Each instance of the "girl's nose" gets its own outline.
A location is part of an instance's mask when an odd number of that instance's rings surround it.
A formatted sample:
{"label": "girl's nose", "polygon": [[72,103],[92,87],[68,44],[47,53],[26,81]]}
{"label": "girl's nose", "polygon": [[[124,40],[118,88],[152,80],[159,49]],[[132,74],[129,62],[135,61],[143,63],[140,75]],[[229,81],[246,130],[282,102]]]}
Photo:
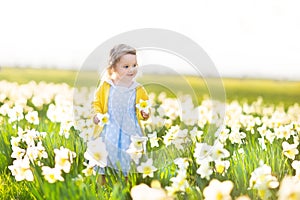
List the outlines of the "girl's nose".
{"label": "girl's nose", "polygon": [[132,72],[136,69],[134,67],[130,67],[129,70],[131,72]]}

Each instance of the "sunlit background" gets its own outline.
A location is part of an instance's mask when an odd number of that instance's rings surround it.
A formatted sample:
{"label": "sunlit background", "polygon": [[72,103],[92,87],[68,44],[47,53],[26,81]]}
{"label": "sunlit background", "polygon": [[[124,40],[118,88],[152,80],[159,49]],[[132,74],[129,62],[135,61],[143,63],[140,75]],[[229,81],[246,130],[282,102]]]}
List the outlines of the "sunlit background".
{"label": "sunlit background", "polygon": [[224,1],[220,0],[202,1],[189,1],[185,2],[169,0],[161,1],[156,0],[148,1],[140,1],[136,0],[124,1],[29,1],[0,1],[0,66],[17,67],[34,67],[49,68],[78,69],[91,52],[103,42],[118,34],[138,28],[159,28],[168,29],[183,34],[198,43],[208,54],[214,62],[222,77],[236,77],[245,78],[249,77],[262,78],[300,80],[300,22],[299,1],[275,0],[262,0],[246,1],[234,0]]}
{"label": "sunlit background", "polygon": [[[37,200],[78,199],[150,199],[267,199],[300,199],[300,53],[300,4],[298,0],[196,0],[184,1],[180,0],[72,1],[29,1],[0,0],[0,195],[1,199],[33,199]],[[142,85],[149,95],[149,101],[132,102],[136,108],[139,125],[145,134],[141,137],[132,134],[121,136],[116,135],[116,141],[122,148],[115,146],[106,133],[97,132],[93,120],[97,111],[101,127],[110,122],[110,128],[118,122],[113,122],[115,110],[123,120],[127,115],[117,108],[113,109],[114,113],[98,99],[107,99],[110,103],[116,101],[102,96],[106,88],[98,90],[101,79],[98,72],[105,71],[104,53],[115,41],[116,35],[142,28],[167,29],[188,37],[204,49],[212,60],[223,78],[219,79],[203,71],[214,67],[207,62],[199,63],[201,75],[195,76],[186,75],[189,62],[176,52],[152,48],[139,49],[138,62],[142,66],[136,81]],[[106,167],[104,177],[98,173],[100,168],[119,161],[121,171]],[[115,148],[117,154],[124,150],[132,159],[115,157],[110,148]],[[139,109],[151,114],[149,119],[140,123]],[[190,51],[186,54],[197,53],[197,61],[208,57],[202,52]],[[137,34],[140,40],[144,42],[153,35]],[[176,47],[188,49],[194,44],[183,46],[177,38]],[[132,165],[130,170],[124,168],[124,160]],[[160,42],[169,42],[172,34],[168,34],[168,41],[161,37]],[[130,146],[124,139],[132,135]],[[92,109],[91,105],[101,104],[98,109]],[[136,92],[136,99],[141,96],[146,99],[146,94],[141,95]],[[105,51],[99,48],[104,43]]]}

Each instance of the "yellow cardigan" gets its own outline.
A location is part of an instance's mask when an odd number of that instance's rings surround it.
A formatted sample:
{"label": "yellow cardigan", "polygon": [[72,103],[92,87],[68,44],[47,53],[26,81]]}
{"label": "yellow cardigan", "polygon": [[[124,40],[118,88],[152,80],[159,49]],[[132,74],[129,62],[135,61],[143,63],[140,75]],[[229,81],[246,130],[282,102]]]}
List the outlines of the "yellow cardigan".
{"label": "yellow cardigan", "polygon": [[[96,114],[97,113],[99,113],[104,114],[108,112],[108,98],[110,89],[110,85],[108,82],[104,81],[98,88],[95,94],[94,100],[92,103],[93,112]],[[140,101],[140,99],[144,100],[148,100],[149,98],[146,91],[143,86],[140,85],[136,87],[136,103],[137,105]],[[103,128],[102,126],[96,125],[94,131],[94,137],[96,137],[100,136],[100,134]],[[139,109],[137,107],[136,110],[136,115],[138,122],[141,128],[141,120],[145,120],[141,114]]]}

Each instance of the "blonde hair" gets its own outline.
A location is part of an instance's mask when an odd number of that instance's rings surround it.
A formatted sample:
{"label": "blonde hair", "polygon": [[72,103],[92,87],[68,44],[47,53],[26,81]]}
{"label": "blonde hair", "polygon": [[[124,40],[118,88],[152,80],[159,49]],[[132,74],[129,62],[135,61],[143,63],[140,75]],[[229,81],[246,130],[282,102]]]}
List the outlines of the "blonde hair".
{"label": "blonde hair", "polygon": [[136,49],[128,45],[124,44],[120,44],[116,45],[110,50],[108,68],[107,66],[107,71],[109,78],[112,74],[113,70],[113,68],[118,61],[120,60],[123,55],[128,54],[136,55]]}

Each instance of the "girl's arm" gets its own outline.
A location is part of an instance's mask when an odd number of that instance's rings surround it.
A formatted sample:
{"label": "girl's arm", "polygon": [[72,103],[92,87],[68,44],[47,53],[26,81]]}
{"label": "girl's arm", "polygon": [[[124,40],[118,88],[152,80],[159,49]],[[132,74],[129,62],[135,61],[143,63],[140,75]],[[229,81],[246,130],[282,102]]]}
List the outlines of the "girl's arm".
{"label": "girl's arm", "polygon": [[96,93],[95,91],[94,101],[92,102],[93,114],[94,114],[93,121],[96,124],[98,124],[100,120],[98,119],[97,114],[98,113],[104,114],[108,112],[108,98],[110,87],[109,82],[108,84],[105,80],[97,89]]}
{"label": "girl's arm", "polygon": [[97,89],[95,93],[93,103],[92,101],[92,106],[93,114],[96,115],[97,113],[101,113],[103,112],[102,110],[101,95],[103,92],[103,85],[100,85]]}

